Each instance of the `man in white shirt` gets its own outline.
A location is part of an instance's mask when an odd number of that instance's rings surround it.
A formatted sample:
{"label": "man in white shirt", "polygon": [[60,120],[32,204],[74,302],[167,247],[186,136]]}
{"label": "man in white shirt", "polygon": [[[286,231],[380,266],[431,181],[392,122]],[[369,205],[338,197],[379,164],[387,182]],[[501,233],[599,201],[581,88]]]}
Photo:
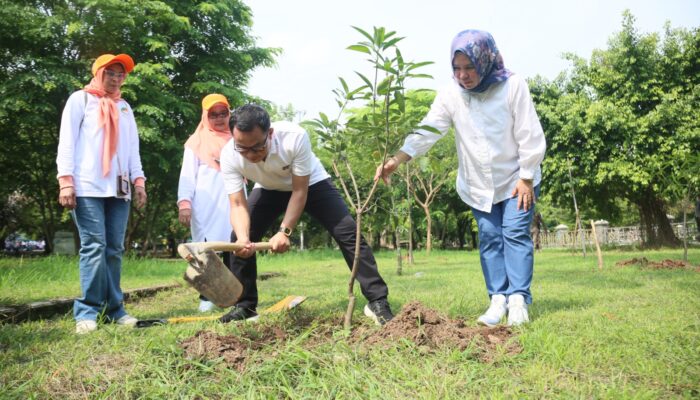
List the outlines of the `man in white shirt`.
{"label": "man in white shirt", "polygon": [[[226,144],[221,152],[221,169],[231,208],[232,241],[247,246],[233,255],[230,268],[243,285],[244,291],[234,308],[221,318],[222,322],[257,319],[258,296],[256,283],[257,271],[254,243],[260,240],[280,215],[284,214],[283,220],[270,242],[274,252],[282,253],[289,249],[290,243],[289,239],[302,213],[306,211],[326,228],[339,246],[349,268],[353,265],[356,236],[356,224],[340,194],[317,157],[313,153],[308,135],[301,127],[290,122],[276,122],[271,125],[268,113],[260,106],[247,104],[234,111],[229,122],[234,138]],[[363,312],[381,326],[393,318],[387,298],[389,290],[380,275],[372,252],[365,240],[361,238],[359,262],[357,276],[362,292],[369,302]],[[244,192],[244,177],[256,183],[247,200]]]}

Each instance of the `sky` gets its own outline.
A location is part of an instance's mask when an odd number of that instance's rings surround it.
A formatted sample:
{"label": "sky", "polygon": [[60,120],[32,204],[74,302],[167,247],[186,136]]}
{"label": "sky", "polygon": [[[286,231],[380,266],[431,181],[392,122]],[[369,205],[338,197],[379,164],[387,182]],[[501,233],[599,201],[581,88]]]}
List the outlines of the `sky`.
{"label": "sky", "polygon": [[383,27],[405,38],[398,45],[405,59],[414,62],[431,61],[435,63],[416,71],[432,75],[434,79],[416,79],[408,83],[408,88],[424,88],[437,89],[451,82],[450,45],[453,36],[465,29],[479,29],[489,31],[494,37],[508,69],[528,77],[540,75],[551,80],[570,66],[561,56],[570,52],[589,60],[592,50],[606,48],[608,39],[622,28],[622,12],[628,8],[637,20],[635,25],[640,32],[663,32],[667,20],[674,27],[700,27],[700,0],[529,0],[515,1],[397,0],[245,0],[253,13],[253,33],[259,46],[283,48],[275,67],[255,69],[247,87],[248,93],[281,105],[291,104],[298,111],[297,119],[315,119],[320,111],[334,118],[338,110],[332,90],[340,86],[338,77],[343,77],[352,89],[361,83],[354,70],[370,76],[372,70],[365,54],[345,49],[350,45],[365,39],[351,27],[356,26],[371,33],[374,26]]}

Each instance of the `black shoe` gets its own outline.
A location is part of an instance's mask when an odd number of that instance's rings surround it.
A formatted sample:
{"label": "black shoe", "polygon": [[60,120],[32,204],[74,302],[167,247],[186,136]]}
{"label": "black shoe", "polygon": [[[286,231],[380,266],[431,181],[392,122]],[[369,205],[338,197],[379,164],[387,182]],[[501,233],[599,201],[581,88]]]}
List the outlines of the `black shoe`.
{"label": "black shoe", "polygon": [[369,317],[373,319],[376,324],[382,326],[391,320],[394,316],[390,308],[390,306],[386,298],[382,298],[371,302],[366,305],[364,309],[364,314]]}
{"label": "black shoe", "polygon": [[228,323],[232,321],[258,321],[259,315],[255,311],[245,308],[234,306],[228,313],[219,318],[219,321],[223,323]]}

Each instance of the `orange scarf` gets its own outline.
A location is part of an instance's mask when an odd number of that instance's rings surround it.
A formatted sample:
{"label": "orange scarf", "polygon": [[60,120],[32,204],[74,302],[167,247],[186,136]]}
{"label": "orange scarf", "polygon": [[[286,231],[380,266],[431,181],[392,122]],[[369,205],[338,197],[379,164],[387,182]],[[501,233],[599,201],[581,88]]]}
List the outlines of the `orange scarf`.
{"label": "orange scarf", "polygon": [[[188,139],[185,144],[185,148],[190,148],[195,154],[198,159],[205,163],[210,167],[220,171],[219,159],[221,150],[226,143],[232,138],[231,132],[228,128],[223,131],[216,130],[209,124],[208,117],[208,109],[203,109],[200,123],[194,133]],[[224,103],[215,103],[219,105]]]}
{"label": "orange scarf", "polygon": [[119,112],[116,104],[121,98],[121,94],[120,89],[113,93],[107,93],[104,89],[103,83],[104,67],[102,67],[97,70],[95,75],[89,84],[85,86],[83,90],[99,97],[98,126],[103,127],[102,166],[103,176],[105,177],[109,174],[111,166],[111,161],[116,153],[119,134]]}

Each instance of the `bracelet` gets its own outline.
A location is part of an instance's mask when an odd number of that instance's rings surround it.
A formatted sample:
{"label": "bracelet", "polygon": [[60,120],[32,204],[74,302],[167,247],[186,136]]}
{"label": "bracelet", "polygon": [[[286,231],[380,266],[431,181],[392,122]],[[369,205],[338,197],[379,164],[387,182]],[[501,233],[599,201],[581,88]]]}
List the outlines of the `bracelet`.
{"label": "bracelet", "polygon": [[61,190],[69,188],[73,188],[75,186],[65,186],[63,187],[62,187],[58,190]]}

